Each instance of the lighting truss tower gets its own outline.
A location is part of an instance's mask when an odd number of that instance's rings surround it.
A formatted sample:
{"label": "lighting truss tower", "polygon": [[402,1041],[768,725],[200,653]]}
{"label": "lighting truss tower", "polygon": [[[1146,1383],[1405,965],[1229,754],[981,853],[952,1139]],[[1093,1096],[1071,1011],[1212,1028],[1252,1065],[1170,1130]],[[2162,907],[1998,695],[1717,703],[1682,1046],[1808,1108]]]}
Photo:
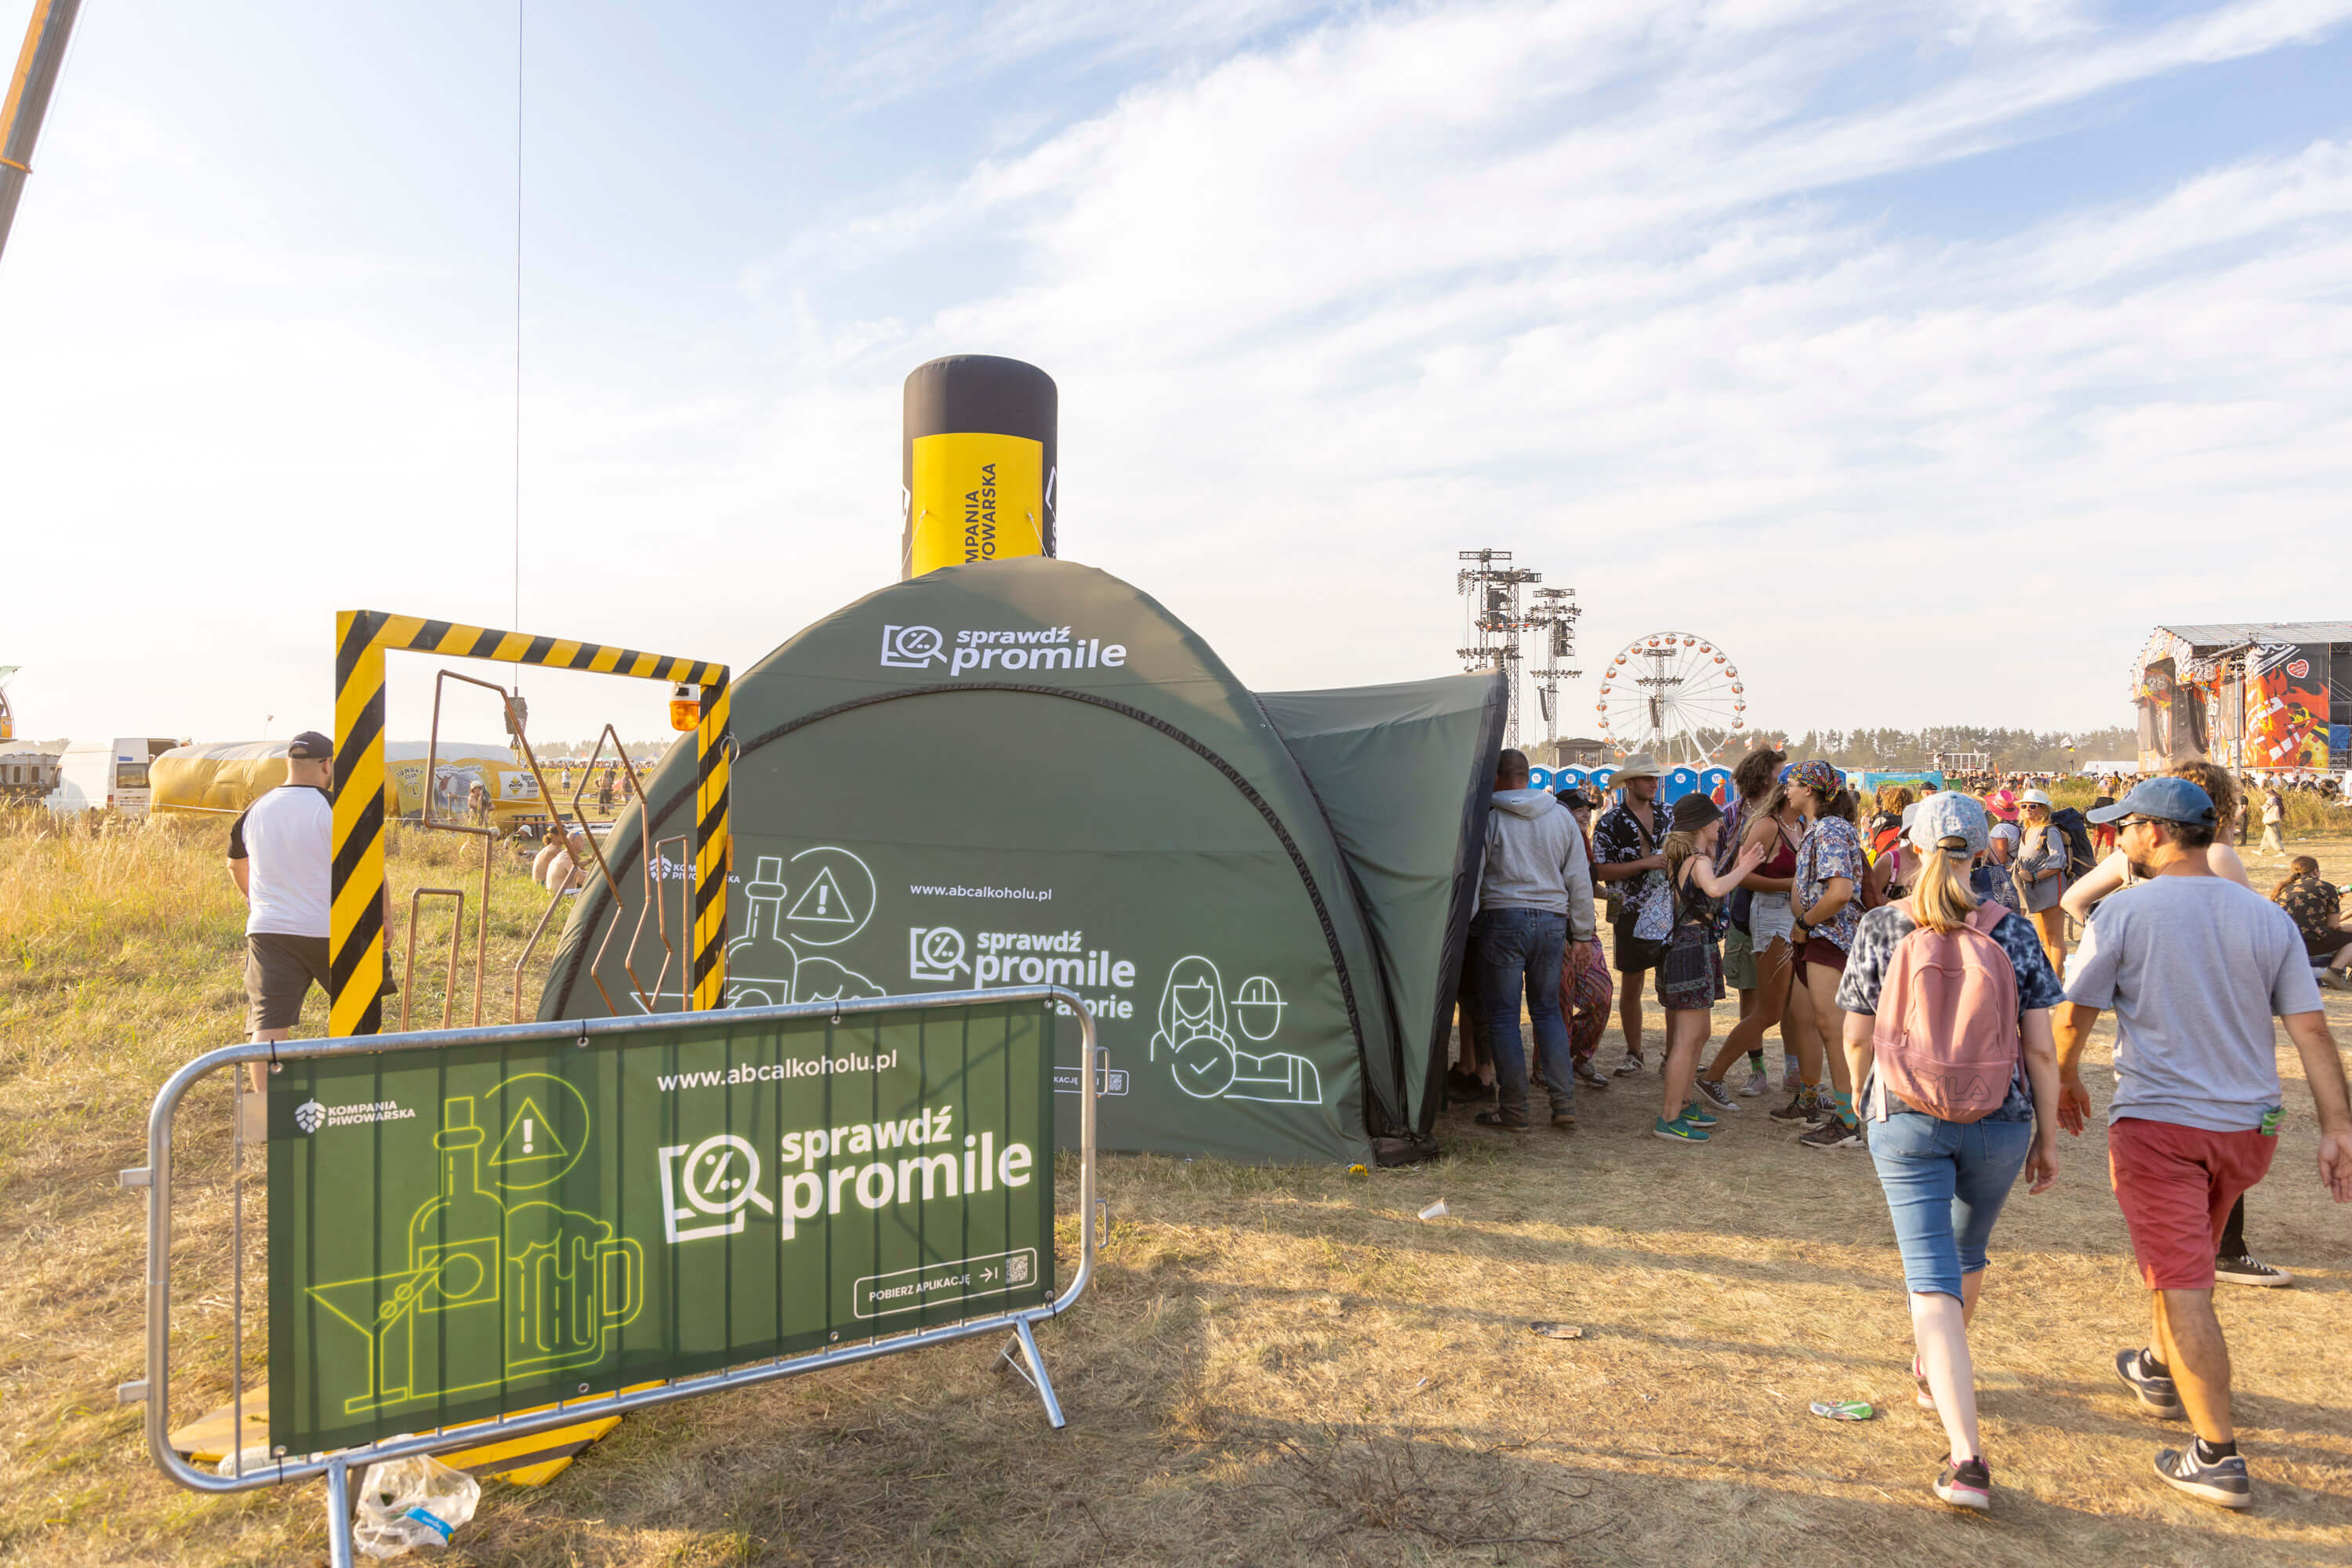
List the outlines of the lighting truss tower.
{"label": "lighting truss tower", "polygon": [[1548,742],[1558,741],[1559,682],[1580,678],[1580,670],[1561,663],[1576,657],[1573,636],[1581,607],[1574,603],[1572,588],[1543,587],[1533,590],[1528,628],[1538,636],[1540,666],[1528,671],[1537,679],[1537,692]]}
{"label": "lighting truss tower", "polygon": [[1469,563],[1457,571],[1457,591],[1464,596],[1468,612],[1468,645],[1456,650],[1469,670],[1499,668],[1506,677],[1507,702],[1505,744],[1514,748],[1519,744],[1521,652],[1520,637],[1538,624],[1521,606],[1521,591],[1541,582],[1540,573],[1508,565],[1514,557],[1509,551],[1484,549],[1458,552],[1457,560]]}

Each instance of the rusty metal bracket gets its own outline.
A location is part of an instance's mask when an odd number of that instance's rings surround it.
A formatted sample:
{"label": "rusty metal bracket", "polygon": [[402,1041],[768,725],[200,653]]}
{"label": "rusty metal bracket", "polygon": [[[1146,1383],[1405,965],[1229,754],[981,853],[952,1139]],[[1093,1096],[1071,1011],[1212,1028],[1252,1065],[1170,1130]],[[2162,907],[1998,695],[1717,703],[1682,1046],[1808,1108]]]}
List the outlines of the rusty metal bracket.
{"label": "rusty metal bracket", "polygon": [[411,1002],[414,994],[415,962],[421,901],[425,896],[447,896],[456,900],[449,942],[442,1026],[448,1029],[457,994],[457,971],[462,943],[466,895],[462,889],[420,887],[413,889],[404,945],[405,951],[401,1006],[401,1030],[408,1031]]}

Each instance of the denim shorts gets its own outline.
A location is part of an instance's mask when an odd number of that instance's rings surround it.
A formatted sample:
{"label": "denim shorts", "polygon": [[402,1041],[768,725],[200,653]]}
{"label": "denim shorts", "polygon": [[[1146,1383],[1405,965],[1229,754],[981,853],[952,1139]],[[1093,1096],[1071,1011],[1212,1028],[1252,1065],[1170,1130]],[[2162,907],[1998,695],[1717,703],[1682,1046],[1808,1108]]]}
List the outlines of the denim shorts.
{"label": "denim shorts", "polygon": [[1908,1291],[1961,1297],[1963,1276],[1986,1268],[1990,1236],[2029,1152],[2035,1127],[2032,1121],[1987,1120],[1957,1124],[1906,1109],[1880,1121],[1865,1118],[1862,1122],[1895,1226]]}

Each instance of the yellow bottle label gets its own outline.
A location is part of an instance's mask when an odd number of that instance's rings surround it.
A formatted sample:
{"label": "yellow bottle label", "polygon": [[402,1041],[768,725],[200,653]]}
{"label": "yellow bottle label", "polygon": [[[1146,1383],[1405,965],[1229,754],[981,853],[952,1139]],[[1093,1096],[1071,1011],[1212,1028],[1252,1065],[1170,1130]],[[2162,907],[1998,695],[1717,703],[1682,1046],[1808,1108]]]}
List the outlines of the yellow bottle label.
{"label": "yellow bottle label", "polygon": [[917,437],[912,443],[912,484],[908,502],[912,522],[908,574],[916,577],[944,566],[1043,553],[1043,443],[1031,438],[986,433],[947,433]]}

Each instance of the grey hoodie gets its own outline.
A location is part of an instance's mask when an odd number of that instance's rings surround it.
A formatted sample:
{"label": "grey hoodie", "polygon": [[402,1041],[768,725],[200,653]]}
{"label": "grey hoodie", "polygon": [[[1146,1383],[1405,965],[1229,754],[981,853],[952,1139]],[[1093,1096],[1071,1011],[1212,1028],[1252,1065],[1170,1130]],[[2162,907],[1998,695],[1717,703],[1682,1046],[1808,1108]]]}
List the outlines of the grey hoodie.
{"label": "grey hoodie", "polygon": [[1571,940],[1591,942],[1595,932],[1591,874],[1583,839],[1571,813],[1549,792],[1532,788],[1495,792],[1486,831],[1484,858],[1477,909],[1530,908],[1568,915]]}

